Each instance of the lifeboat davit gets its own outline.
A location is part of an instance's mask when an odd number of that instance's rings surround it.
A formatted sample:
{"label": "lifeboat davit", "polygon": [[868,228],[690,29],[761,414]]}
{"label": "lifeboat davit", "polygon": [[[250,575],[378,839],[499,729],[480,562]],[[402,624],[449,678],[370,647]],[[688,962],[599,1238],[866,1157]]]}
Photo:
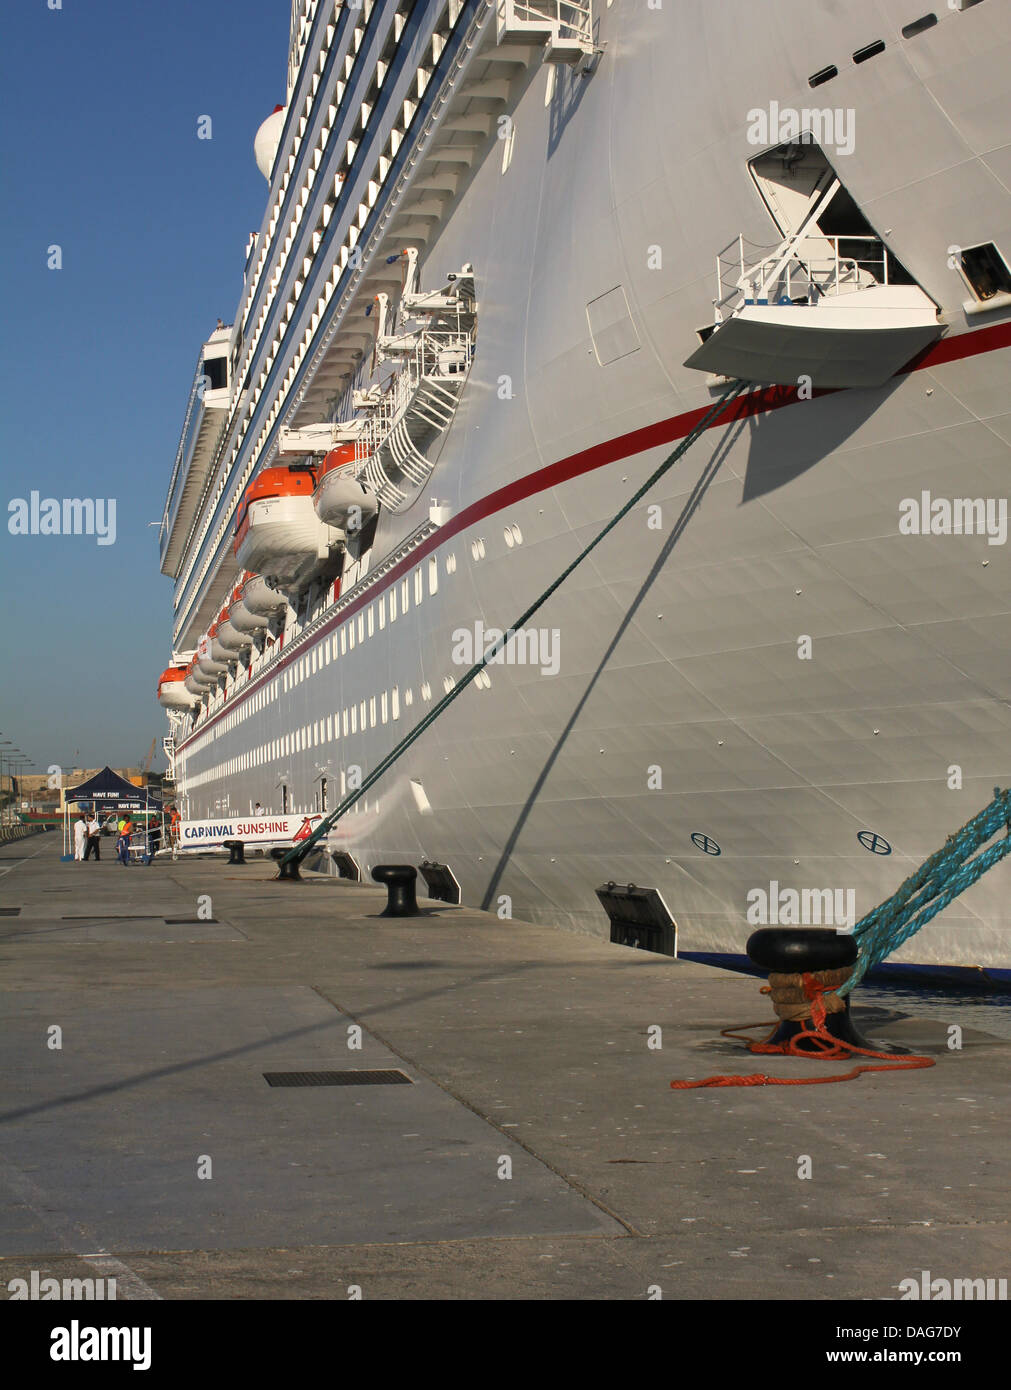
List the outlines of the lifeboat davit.
{"label": "lifeboat davit", "polygon": [[274,588],[295,593],[333,563],[345,540],[344,531],[319,520],[313,505],[314,477],[311,471],[277,466],[263,470],[247,487],[238,511],[233,551],[241,566],[265,577]]}
{"label": "lifeboat davit", "polygon": [[314,493],[314,506],[317,515],[322,522],[353,534],[361,529],[378,513],[378,499],[355,478],[354,472],[358,464],[355,445],[350,444],[336,448],[326,455]]}
{"label": "lifeboat davit", "polygon": [[197,699],[185,684],[187,669],[171,667],[164,670],[158,680],[157,697],[159,702],[165,709],[191,709]]}

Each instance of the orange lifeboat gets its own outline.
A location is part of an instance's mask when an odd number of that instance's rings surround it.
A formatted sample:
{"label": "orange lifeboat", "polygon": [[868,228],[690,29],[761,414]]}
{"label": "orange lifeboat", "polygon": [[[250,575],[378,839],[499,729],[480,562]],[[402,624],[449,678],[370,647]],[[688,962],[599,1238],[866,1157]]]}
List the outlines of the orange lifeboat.
{"label": "orange lifeboat", "polygon": [[262,630],[269,626],[270,620],[280,616],[289,606],[284,595],[270,585],[262,575],[250,575],[241,589],[241,602],[238,606],[238,614],[233,607],[231,620],[238,626],[243,617],[257,630]]}
{"label": "orange lifeboat", "polygon": [[223,659],[214,656],[213,649],[217,634],[217,623],[212,623],[207,632],[200,640],[198,644],[196,659],[196,664],[200,672],[210,679],[212,685],[216,685],[219,677],[227,672],[228,659]]}
{"label": "orange lifeboat", "polygon": [[[236,627],[230,622],[230,608],[237,595],[241,594],[241,587],[235,589],[229,601],[221,611],[218,620],[217,643],[220,650],[226,654],[222,659],[233,660],[241,653],[252,646],[251,636]],[[218,650],[212,645],[212,655],[218,655]]]}
{"label": "orange lifeboat", "polygon": [[313,506],[315,478],[311,470],[279,466],[265,469],[248,485],[238,510],[233,552],[242,567],[264,576],[273,587],[289,592],[299,590],[334,562],[345,540],[343,530],[321,522]]}
{"label": "orange lifeboat", "polygon": [[200,672],[195,656],[190,662],[186,669],[184,685],[196,699],[200,699],[214,682],[212,678]]}
{"label": "orange lifeboat", "polygon": [[[243,575],[241,581],[234,590],[228,612],[229,621],[239,632],[252,635],[264,632],[269,626],[272,617],[288,606],[283,596],[268,588],[264,582],[247,570]],[[256,587],[260,587],[273,596],[271,603],[252,606],[246,602],[246,592],[253,584],[257,581]],[[263,607],[270,611],[261,611]]]}
{"label": "orange lifeboat", "polygon": [[157,696],[159,702],[165,709],[190,709],[196,701],[195,695],[188,690],[185,684],[187,669],[171,667],[163,671],[158,681]]}
{"label": "orange lifeboat", "polygon": [[314,506],[317,515],[322,522],[348,532],[360,531],[378,512],[378,500],[353,476],[358,463],[355,444],[341,445],[326,455],[314,493]]}

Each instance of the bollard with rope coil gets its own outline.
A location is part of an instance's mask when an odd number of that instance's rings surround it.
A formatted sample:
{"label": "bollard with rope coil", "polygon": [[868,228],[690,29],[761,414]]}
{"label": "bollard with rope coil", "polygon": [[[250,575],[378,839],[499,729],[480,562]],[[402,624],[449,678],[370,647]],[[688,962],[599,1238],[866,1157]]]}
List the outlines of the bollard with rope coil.
{"label": "bollard with rope coil", "polygon": [[[794,963],[794,971],[773,971],[761,993],[770,994],[779,1020],[762,1042],[746,1037],[746,1031],[769,1026],[767,1022],[737,1025],[721,1031],[720,1036],[745,1042],[752,1054],[788,1056],[819,1060],[876,1059],[877,1065],[863,1064],[843,1073],[817,1077],[775,1077],[760,1073],[748,1075],[718,1075],[697,1081],[672,1080],[670,1089],[685,1090],[713,1087],[815,1085],[855,1079],[865,1072],[920,1069],[935,1066],[934,1059],[919,1055],[876,1051],[854,1032],[849,1017],[849,993],[871,966],[881,961],[1011,851],[1011,790],[994,789],[994,800],[954,834],[907,879],[895,894],[858,922],[849,936],[823,930],[767,929],[754,933],[747,943],[748,955],[762,967]],[[1003,829],[1006,833],[972,859],[972,855]]]}
{"label": "bollard with rope coil", "polygon": [[[877,1064],[863,1064],[843,1073],[814,1077],[775,1077],[760,1073],[748,1075],[719,1075],[696,1081],[672,1080],[670,1089],[681,1090],[716,1087],[773,1085],[783,1086],[816,1085],[855,1079],[864,1072],[922,1069],[935,1066],[934,1059],[920,1055],[888,1053],[861,1046],[830,1033],[827,1028],[827,1000],[833,997],[825,983],[807,971],[802,975],[804,993],[810,1005],[810,1014],[800,1019],[797,1032],[781,1041],[774,1040],[781,1027],[776,1023],[765,1039],[759,1042],[749,1038],[741,1031],[770,1026],[765,1022],[738,1025],[721,1031],[720,1036],[745,1041],[750,1053],[786,1056],[818,1060],[844,1060],[859,1057],[880,1059]],[[765,986],[761,993],[772,993],[771,986]]]}

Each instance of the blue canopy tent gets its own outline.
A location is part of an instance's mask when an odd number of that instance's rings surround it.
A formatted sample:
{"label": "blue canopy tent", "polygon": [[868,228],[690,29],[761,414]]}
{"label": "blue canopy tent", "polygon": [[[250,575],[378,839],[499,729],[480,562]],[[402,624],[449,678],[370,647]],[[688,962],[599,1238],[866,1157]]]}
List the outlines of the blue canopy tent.
{"label": "blue canopy tent", "polygon": [[87,806],[96,812],[134,811],[161,814],[162,802],[160,798],[153,796],[148,788],[138,788],[107,766],[86,782],[74,788],[68,788],[65,793],[64,844],[64,859],[74,858],[70,848],[70,805],[74,804]]}

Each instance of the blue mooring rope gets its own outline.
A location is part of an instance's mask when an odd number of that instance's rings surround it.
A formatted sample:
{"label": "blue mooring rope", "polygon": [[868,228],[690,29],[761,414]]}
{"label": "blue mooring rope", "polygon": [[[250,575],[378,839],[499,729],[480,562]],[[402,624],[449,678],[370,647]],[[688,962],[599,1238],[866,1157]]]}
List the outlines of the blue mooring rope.
{"label": "blue mooring rope", "polygon": [[[847,994],[860,982],[866,972],[903,944],[985,872],[1011,852],[1011,791],[994,788],[994,800],[953,835],[908,878],[894,894],[859,921],[853,929],[858,945],[858,959],[852,975],[836,991],[841,996]],[[969,857],[1002,829],[1007,833],[974,858]]]}

